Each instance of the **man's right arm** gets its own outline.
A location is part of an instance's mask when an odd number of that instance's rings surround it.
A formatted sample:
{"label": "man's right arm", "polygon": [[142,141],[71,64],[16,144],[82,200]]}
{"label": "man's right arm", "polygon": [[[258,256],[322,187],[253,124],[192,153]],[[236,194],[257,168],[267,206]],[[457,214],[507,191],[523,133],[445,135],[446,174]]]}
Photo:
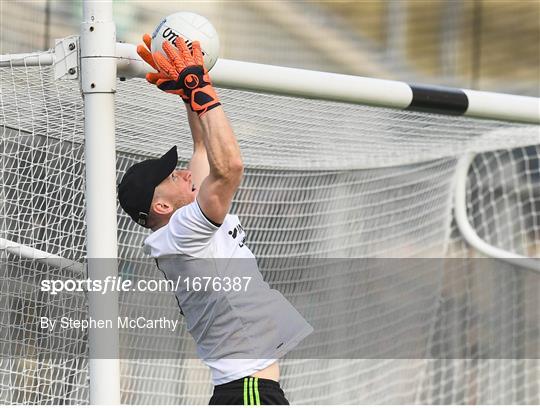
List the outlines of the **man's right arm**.
{"label": "man's right arm", "polygon": [[204,113],[200,118],[203,129],[203,139],[206,149],[210,170],[210,174],[202,183],[197,199],[202,211],[209,219],[218,224],[222,223],[229,210],[233,197],[239,186],[243,175],[243,163],[241,158],[240,149],[233,131],[222,107],[222,105]]}

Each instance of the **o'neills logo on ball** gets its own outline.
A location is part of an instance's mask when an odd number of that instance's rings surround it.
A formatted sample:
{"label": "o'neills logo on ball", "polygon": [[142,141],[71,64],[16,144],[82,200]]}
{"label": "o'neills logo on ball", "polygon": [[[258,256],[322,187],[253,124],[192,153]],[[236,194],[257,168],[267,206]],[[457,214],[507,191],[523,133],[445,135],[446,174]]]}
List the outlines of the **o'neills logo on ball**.
{"label": "o'neills logo on ball", "polygon": [[179,35],[173,31],[170,27],[168,27],[163,31],[162,36],[164,40],[167,40],[173,44],[174,44]]}
{"label": "o'neills logo on ball", "polygon": [[[183,38],[169,27],[168,27],[163,31],[162,36],[162,38],[170,42],[174,45],[176,46],[176,41],[179,37],[182,38],[190,51],[192,50],[192,41]],[[202,55],[204,56],[207,54],[201,48]]]}
{"label": "o'neills logo on ball", "polygon": [[197,76],[193,74],[189,74],[185,77],[184,82],[185,86],[189,89],[193,89],[197,87],[199,84],[199,80]]}

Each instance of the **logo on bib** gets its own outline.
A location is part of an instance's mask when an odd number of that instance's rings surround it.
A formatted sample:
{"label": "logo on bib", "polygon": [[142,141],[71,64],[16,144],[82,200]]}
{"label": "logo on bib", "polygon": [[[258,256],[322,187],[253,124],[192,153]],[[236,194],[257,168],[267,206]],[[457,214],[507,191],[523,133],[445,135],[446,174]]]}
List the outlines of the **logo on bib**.
{"label": "logo on bib", "polygon": [[237,224],[237,226],[232,229],[233,230],[228,231],[229,236],[231,236],[234,240],[242,234],[243,234],[242,238],[239,243],[239,247],[242,248],[245,244],[246,239],[246,235],[245,231],[241,225],[242,224]]}

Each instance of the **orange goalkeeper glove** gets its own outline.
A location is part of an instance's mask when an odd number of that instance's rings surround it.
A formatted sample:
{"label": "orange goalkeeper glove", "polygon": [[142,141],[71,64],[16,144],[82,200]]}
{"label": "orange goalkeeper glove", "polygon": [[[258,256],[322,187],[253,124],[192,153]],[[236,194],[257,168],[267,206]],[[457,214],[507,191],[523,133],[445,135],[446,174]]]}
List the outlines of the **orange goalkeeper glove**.
{"label": "orange goalkeeper glove", "polygon": [[[148,64],[158,72],[156,73],[146,73],[146,80],[150,83],[156,85],[158,80],[164,79],[165,80],[169,80],[173,79],[165,73],[160,71],[159,67],[156,64],[151,53],[151,36],[148,34],[143,34],[143,40],[144,44],[139,44],[137,47],[137,52],[140,57]],[[184,100],[185,103],[189,103],[189,101],[185,95],[180,95]]]}
{"label": "orange goalkeeper glove", "polygon": [[178,47],[174,47],[169,41],[164,41],[162,47],[168,58],[164,57],[161,53],[156,52],[152,55],[155,63],[159,69],[159,72],[167,75],[169,79],[161,78],[157,80],[156,85],[162,90],[169,93],[180,95],[184,100],[188,100],[192,110],[201,116],[210,110],[221,105],[215,91],[212,86],[210,78],[207,71],[204,66],[202,52],[198,41],[192,42],[192,51],[190,52],[184,41],[180,40],[175,42]]}

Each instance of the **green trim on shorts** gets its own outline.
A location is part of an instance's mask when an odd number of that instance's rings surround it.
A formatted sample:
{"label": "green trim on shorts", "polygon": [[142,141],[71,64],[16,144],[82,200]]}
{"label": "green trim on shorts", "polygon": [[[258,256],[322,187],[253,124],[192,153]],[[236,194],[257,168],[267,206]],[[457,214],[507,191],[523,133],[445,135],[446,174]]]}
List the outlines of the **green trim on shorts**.
{"label": "green trim on shorts", "polygon": [[243,401],[244,405],[261,405],[258,384],[258,377],[245,377],[244,380]]}
{"label": "green trim on shorts", "polygon": [[257,405],[261,405],[260,402],[259,394],[258,383],[258,379],[259,378],[255,377],[255,390],[254,388],[255,396],[255,404]]}
{"label": "green trim on shorts", "polygon": [[251,377],[249,379],[249,393],[250,405],[254,405],[253,387],[254,379],[255,378]]}
{"label": "green trim on shorts", "polygon": [[247,389],[248,391],[248,378],[244,378],[244,405],[249,405],[248,402],[247,396],[248,394]]}

